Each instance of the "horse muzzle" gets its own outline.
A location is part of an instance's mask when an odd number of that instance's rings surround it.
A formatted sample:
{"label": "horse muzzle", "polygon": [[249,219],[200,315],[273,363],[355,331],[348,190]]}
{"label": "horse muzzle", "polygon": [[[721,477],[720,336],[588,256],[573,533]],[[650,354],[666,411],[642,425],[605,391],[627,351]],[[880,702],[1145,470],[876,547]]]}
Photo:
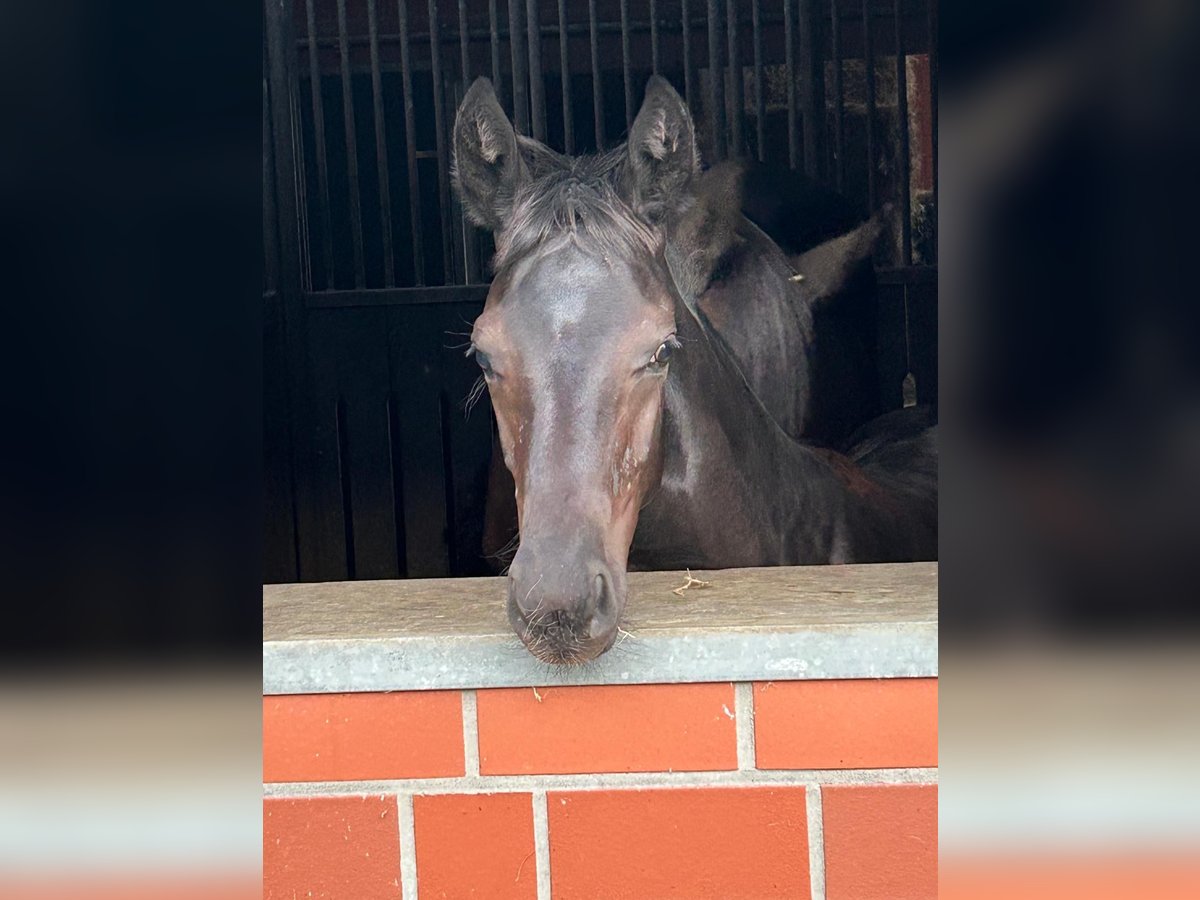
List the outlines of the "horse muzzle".
{"label": "horse muzzle", "polygon": [[613,646],[617,638],[619,620],[626,594],[624,574],[616,575],[610,566],[595,560],[584,563],[542,562],[523,544],[509,574],[507,609],[509,620],[522,643],[536,658],[551,664],[582,664],[597,658]]}

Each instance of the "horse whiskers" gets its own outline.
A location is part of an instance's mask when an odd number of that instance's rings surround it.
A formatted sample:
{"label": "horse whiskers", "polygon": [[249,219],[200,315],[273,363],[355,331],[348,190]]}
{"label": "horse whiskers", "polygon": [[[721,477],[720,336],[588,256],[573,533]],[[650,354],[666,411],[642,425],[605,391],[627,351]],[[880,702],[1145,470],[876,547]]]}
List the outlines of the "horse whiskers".
{"label": "horse whiskers", "polygon": [[464,417],[468,418],[471,412],[482,396],[486,389],[486,379],[481,375],[474,383],[468,393],[464,401]]}
{"label": "horse whiskers", "polygon": [[[519,546],[520,536],[518,532],[501,547],[493,553],[487,555],[487,558],[500,560],[514,553]],[[501,574],[508,574],[506,571]]]}
{"label": "horse whiskers", "polygon": [[[541,581],[544,575],[539,575],[538,579],[536,580],[527,593],[525,600],[527,602],[533,591]],[[541,608],[541,601],[536,609],[535,607],[535,612]],[[544,595],[543,600],[544,602]]]}
{"label": "horse whiskers", "polygon": [[639,507],[639,513],[647,507],[658,495],[661,491],[661,485],[656,485],[647,495]]}

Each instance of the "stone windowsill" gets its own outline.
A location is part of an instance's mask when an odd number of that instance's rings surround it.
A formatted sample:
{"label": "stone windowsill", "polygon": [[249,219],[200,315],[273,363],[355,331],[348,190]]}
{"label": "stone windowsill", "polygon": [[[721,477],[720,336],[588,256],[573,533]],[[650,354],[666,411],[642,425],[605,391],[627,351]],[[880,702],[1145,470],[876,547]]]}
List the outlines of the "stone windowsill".
{"label": "stone windowsill", "polygon": [[937,676],[937,563],[740,569],[693,574],[712,585],[673,593],[685,581],[682,573],[636,573],[629,575],[628,635],[597,663],[570,669],[541,664],[524,650],[510,630],[504,614],[504,579],[486,578],[273,585],[264,586],[263,690],[268,694],[419,690],[558,685],[926,677]]}

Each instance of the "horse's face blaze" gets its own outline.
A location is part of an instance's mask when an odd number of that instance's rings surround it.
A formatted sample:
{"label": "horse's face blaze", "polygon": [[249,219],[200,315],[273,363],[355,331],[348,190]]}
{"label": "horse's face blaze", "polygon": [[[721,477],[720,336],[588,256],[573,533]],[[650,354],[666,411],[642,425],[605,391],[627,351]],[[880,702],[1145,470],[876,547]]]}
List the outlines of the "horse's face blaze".
{"label": "horse's face blaze", "polygon": [[614,260],[569,244],[518,262],[496,279],[472,335],[473,348],[481,355],[506,462],[514,477],[521,541],[508,578],[508,614],[517,634],[534,654],[548,663],[580,663],[595,658],[614,645],[626,599],[626,564],[639,510],[662,473],[659,433],[664,388],[675,331],[673,293],[661,255],[631,260]]}

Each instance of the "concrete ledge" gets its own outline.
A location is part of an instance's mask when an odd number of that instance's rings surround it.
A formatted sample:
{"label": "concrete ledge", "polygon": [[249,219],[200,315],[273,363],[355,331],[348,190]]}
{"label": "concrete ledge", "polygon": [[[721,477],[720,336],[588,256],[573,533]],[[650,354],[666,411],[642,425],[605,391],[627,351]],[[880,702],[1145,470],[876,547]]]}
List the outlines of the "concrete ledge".
{"label": "concrete ledge", "polygon": [[937,563],[737,569],[693,574],[712,585],[673,593],[685,580],[681,573],[634,573],[629,576],[628,634],[596,664],[573,668],[552,667],[538,662],[521,647],[504,618],[504,579],[450,579],[278,585],[264,586],[263,693],[268,694],[420,690],[584,684],[617,684],[867,678],[932,677],[937,675]]}

